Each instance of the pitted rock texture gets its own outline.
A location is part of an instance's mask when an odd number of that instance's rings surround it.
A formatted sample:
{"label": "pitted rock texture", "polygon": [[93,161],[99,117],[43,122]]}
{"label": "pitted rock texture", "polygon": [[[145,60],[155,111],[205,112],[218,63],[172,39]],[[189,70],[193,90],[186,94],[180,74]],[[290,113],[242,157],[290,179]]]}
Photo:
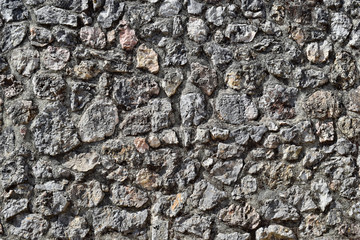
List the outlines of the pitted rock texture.
{"label": "pitted rock texture", "polygon": [[0,239],[119,240],[191,240],[360,239],[360,114],[360,0],[354,0],[49,0],[0,0]]}

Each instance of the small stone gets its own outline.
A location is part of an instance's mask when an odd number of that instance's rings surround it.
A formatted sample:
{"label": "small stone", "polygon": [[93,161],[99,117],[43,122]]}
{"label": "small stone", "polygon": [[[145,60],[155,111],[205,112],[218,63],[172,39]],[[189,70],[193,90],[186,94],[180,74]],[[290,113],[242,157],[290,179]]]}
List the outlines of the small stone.
{"label": "small stone", "polygon": [[173,34],[172,32],[173,38],[177,38],[183,35],[184,33],[184,29],[182,21],[182,18],[179,16],[175,16],[173,19]]}
{"label": "small stone", "polygon": [[355,82],[358,77],[358,72],[355,61],[354,60],[351,54],[347,52],[337,52],[335,58],[334,64],[332,65],[330,82],[334,85],[340,88],[345,90],[353,86]]}
{"label": "small stone", "polygon": [[158,54],[152,49],[148,48],[145,44],[141,44],[143,45],[140,45],[137,51],[137,63],[136,67],[138,68],[145,69],[154,74],[158,72],[159,70],[158,58]]}
{"label": "small stone", "polygon": [[151,240],[161,239],[164,240],[168,240],[169,238],[169,221],[165,220],[160,219],[162,218],[157,217],[153,217],[152,219],[151,230]]}
{"label": "small stone", "polygon": [[105,194],[103,192],[101,188],[101,184],[97,181],[96,180],[92,180],[92,181],[84,183],[74,184],[70,187],[69,194],[70,196],[72,201],[76,207],[86,207],[90,208],[93,207],[98,206],[103,199]]}
{"label": "small stone", "polygon": [[175,231],[182,233],[190,233],[195,235],[201,238],[206,240],[210,239],[211,230],[211,226],[213,221],[210,217],[206,216],[202,216],[196,214],[191,216],[183,217],[176,218],[173,227]]}
{"label": "small stone", "polygon": [[287,79],[289,79],[292,75],[293,70],[293,66],[289,61],[282,59],[273,59],[267,62],[267,69],[269,72],[269,73],[278,78]]}
{"label": "small stone", "polygon": [[2,87],[4,94],[6,98],[12,98],[17,96],[23,92],[24,90],[24,86],[21,82],[16,79],[14,75],[0,75],[0,86]]}
{"label": "small stone", "polygon": [[189,93],[185,95],[181,95],[180,100],[180,111],[182,123],[185,126],[190,126],[194,125],[196,126],[203,122],[206,118],[207,114],[205,107],[205,99],[203,95],[196,93]]}
{"label": "small stone", "polygon": [[116,31],[114,30],[110,30],[112,31],[108,31],[106,34],[106,38],[108,43],[114,43],[116,40]]}
{"label": "small stone", "polygon": [[230,131],[227,129],[223,129],[215,127],[214,128],[210,130],[211,136],[211,137],[213,140],[217,140],[224,141],[228,139]]}
{"label": "small stone", "polygon": [[320,143],[329,142],[333,142],[335,139],[335,132],[333,122],[326,122],[324,123],[317,123],[316,126],[317,131],[316,133],[319,137],[319,141]]}
{"label": "small stone", "polygon": [[293,240],[297,239],[296,236],[293,231],[289,228],[279,225],[272,224],[267,227],[262,227],[257,230],[256,231],[256,240],[264,240],[273,238],[277,238],[287,240]]}
{"label": "small stone", "polygon": [[263,146],[264,144],[264,147],[269,149],[273,149],[277,148],[280,143],[280,139],[279,139],[278,135],[274,134],[269,134],[265,140]]}
{"label": "small stone", "polygon": [[311,68],[309,69],[299,69],[295,70],[294,77],[295,78],[297,82],[297,86],[301,88],[311,88],[313,89],[324,85],[329,81],[328,77],[323,71],[323,69]]}
{"label": "small stone", "polygon": [[104,9],[99,14],[97,18],[98,23],[100,24],[102,28],[108,29],[112,26],[114,22],[118,20],[122,14],[124,10],[125,5],[122,1],[121,3],[117,1],[113,0],[105,0]]}
{"label": "small stone", "polygon": [[263,8],[264,6],[263,2],[260,0],[242,0],[241,3],[241,8],[245,17],[248,18],[262,18],[265,16],[265,12]]}
{"label": "small stone", "polygon": [[340,105],[335,94],[329,91],[322,90],[318,90],[308,97],[309,98],[305,101],[303,106],[306,113],[311,117],[320,119],[329,118],[334,118],[338,117],[341,112]]}
{"label": "small stone", "polygon": [[167,66],[184,66],[188,61],[186,52],[187,52],[186,46],[184,44],[178,43],[170,43],[166,45],[166,49],[167,53],[164,60],[164,65]]}
{"label": "small stone", "polygon": [[146,133],[151,131],[151,112],[149,108],[148,107],[144,107],[142,108],[138,108],[136,109],[125,117],[123,121],[120,123],[119,128],[123,130],[124,135],[129,136],[127,135],[135,136],[139,134],[141,134]]}
{"label": "small stone", "polygon": [[243,162],[240,158],[240,160],[233,161],[219,162],[215,163],[210,172],[211,175],[216,179],[227,185],[231,185],[232,183],[236,182],[240,172],[242,170],[243,166]]}
{"label": "small stone", "polygon": [[147,190],[154,190],[158,188],[160,186],[161,180],[159,175],[150,171],[147,169],[142,169],[137,173],[136,178],[136,184]]}
{"label": "small stone", "polygon": [[210,96],[213,93],[217,86],[217,75],[215,70],[211,69],[206,66],[202,65],[199,63],[192,63],[191,66],[191,71],[190,80],[203,91],[206,95]]}
{"label": "small stone", "polygon": [[42,62],[45,67],[45,68],[56,71],[61,70],[65,68],[66,64],[70,59],[70,53],[68,49],[56,47],[49,46],[45,51],[42,57]]}
{"label": "small stone", "polygon": [[180,11],[182,7],[182,4],[177,0],[165,0],[162,4],[159,9],[159,16],[164,17],[170,17],[178,14]]}
{"label": "small stone", "polygon": [[167,72],[165,76],[161,81],[161,86],[164,90],[167,96],[170,97],[175,94],[177,89],[181,84],[183,81],[183,76],[182,72],[178,69],[172,69]]}
{"label": "small stone", "polygon": [[319,206],[322,211],[323,213],[327,207],[332,201],[333,199],[330,193],[330,191],[328,187],[328,185],[324,179],[320,179],[320,180],[311,183],[311,189],[315,194],[315,195],[319,202]]}
{"label": "small stone", "polygon": [[224,18],[223,16],[225,8],[220,6],[218,7],[213,6],[206,10],[205,16],[208,22],[212,23],[216,26],[220,26],[223,24]]}
{"label": "small stone", "polygon": [[36,114],[36,108],[31,100],[19,100],[17,101],[11,102],[6,108],[6,113],[10,118],[12,121],[14,125],[20,125],[29,123],[35,116]]}
{"label": "small stone", "polygon": [[8,220],[18,214],[27,210],[28,208],[28,199],[12,199],[9,201],[5,202],[5,204],[1,212],[2,216],[6,219],[4,220]]}
{"label": "small stone", "polygon": [[228,48],[224,48],[214,43],[209,43],[211,44],[206,45],[204,49],[205,53],[212,58],[211,59],[211,60],[214,65],[219,68],[222,68],[232,61],[233,55],[232,50],[231,52]]}
{"label": "small stone", "polygon": [[343,116],[339,118],[337,123],[337,127],[340,131],[340,133],[341,133],[351,140],[359,136],[360,132],[360,119],[356,117],[344,116]]}
{"label": "small stone", "polygon": [[146,143],[145,138],[138,137],[134,139],[134,144],[138,152],[143,153],[147,152],[149,149],[149,145]]}
{"label": "small stone", "polygon": [[49,225],[48,221],[44,219],[41,215],[42,214],[30,214],[26,215],[20,215],[16,218],[17,226],[11,225],[10,224],[9,233],[25,239],[36,239],[45,235]]}
{"label": "small stone", "polygon": [[223,143],[219,143],[218,146],[218,148],[216,156],[221,159],[228,159],[236,157],[240,157],[242,149],[238,144],[234,143],[229,144]]}
{"label": "small stone", "polygon": [[33,86],[33,90],[35,94],[38,98],[50,100],[54,101],[56,100],[60,100],[64,99],[65,95],[66,87],[66,83],[62,76],[58,74],[47,72],[39,72],[33,76],[32,82]]}
{"label": "small stone", "polygon": [[2,28],[0,35],[0,52],[3,53],[8,51],[16,47],[21,44],[21,43],[24,39],[26,35],[27,30],[27,26],[22,23],[14,23],[12,24],[8,24]]}
{"label": "small stone", "polygon": [[118,114],[118,110],[116,106],[111,101],[107,100],[99,100],[90,105],[82,115],[78,125],[79,131],[79,136],[83,142],[94,142],[103,140],[106,137],[110,136],[114,134],[115,128],[119,121]]}
{"label": "small stone", "polygon": [[93,98],[95,95],[96,89],[95,91],[95,86],[89,84],[76,82],[75,84],[71,86],[70,102],[71,110],[72,111],[79,111],[83,109]]}
{"label": "small stone", "polygon": [[201,181],[197,183],[196,183],[194,187],[194,194],[190,196],[190,200],[198,202],[198,208],[201,210],[206,211],[212,209],[216,206],[223,200],[224,200],[226,196],[225,192],[218,190],[216,187],[209,183],[203,182],[205,181]]}
{"label": "small stone", "polygon": [[204,3],[200,3],[194,0],[189,0],[188,3],[187,10],[189,14],[192,14],[197,15],[201,13],[203,11],[205,3],[204,5]]}
{"label": "small stone", "polygon": [[122,79],[115,79],[115,83],[113,89],[113,97],[119,106],[127,110],[131,110],[131,109],[148,103],[151,98],[156,96],[160,93],[160,89],[156,81],[152,77],[148,76],[135,76],[128,79],[120,78]]}
{"label": "small stone", "polygon": [[78,44],[79,40],[78,42],[79,35],[77,31],[57,25],[58,26],[56,26],[52,28],[53,34],[57,42],[64,45],[68,45],[70,47],[75,45]]}
{"label": "small stone", "polygon": [[187,31],[190,39],[198,43],[202,43],[206,41],[208,35],[209,29],[205,23],[202,19],[190,17],[187,26]]}
{"label": "small stone", "polygon": [[93,27],[85,26],[80,29],[80,38],[83,43],[87,46],[98,49],[102,49],[105,48],[106,44],[106,38],[104,32],[98,27]]}
{"label": "small stone", "polygon": [[29,77],[39,68],[40,62],[39,56],[39,52],[35,50],[25,48],[25,49],[18,48],[18,49],[13,50],[11,54],[11,64],[16,70],[16,71],[24,76]]}
{"label": "small stone", "polygon": [[2,17],[2,18],[5,22],[9,22],[25,20],[29,17],[29,13],[27,9],[21,0],[11,0],[13,1],[6,0],[8,1],[2,1],[0,5],[0,13]]}
{"label": "small stone", "polygon": [[349,91],[347,97],[346,95],[346,100],[345,105],[347,109],[348,110],[353,112],[360,113],[360,87],[356,87],[358,88],[352,89]]}
{"label": "small stone", "polygon": [[120,185],[120,183],[113,183],[111,187],[111,196],[110,198],[113,203],[114,204],[121,207],[131,207],[140,208],[146,204],[148,200],[146,193],[134,187],[129,187]]}
{"label": "small stone", "polygon": [[4,57],[0,57],[0,73],[3,72],[8,69],[9,66],[5,58]]}
{"label": "small stone", "polygon": [[331,20],[331,37],[333,41],[338,41],[342,42],[346,40],[349,35],[351,31],[352,27],[351,19],[346,15],[342,13],[334,13],[334,14]]}
{"label": "small stone", "polygon": [[69,223],[68,228],[65,235],[71,239],[81,238],[85,238],[89,231],[89,229],[86,220],[82,217],[76,216],[76,217],[72,219]]}
{"label": "small stone", "polygon": [[[3,163],[0,169],[1,175],[1,185],[4,189],[24,183],[29,180],[28,179],[28,167],[23,157],[17,157],[16,158],[11,160],[12,161],[7,161]],[[4,130],[4,133],[9,133],[8,131]]]}
{"label": "small stone", "polygon": [[257,183],[257,179],[251,176],[251,175],[247,175],[241,179],[241,192],[246,195],[248,195],[257,192],[258,187]]}
{"label": "small stone", "polygon": [[33,206],[34,210],[44,215],[45,216],[51,216],[56,215],[62,212],[64,212],[69,205],[70,203],[68,198],[64,193],[64,192],[55,191],[51,192],[49,191],[45,191],[38,194],[37,195],[34,201]]}
{"label": "small stone", "polygon": [[260,216],[256,211],[254,207],[253,207],[247,203],[242,208],[241,206],[232,204],[227,208],[220,210],[219,215],[219,219],[231,226],[239,226],[246,229],[251,230],[252,230],[256,229],[259,225],[261,221]]}
{"label": "small stone", "polygon": [[215,109],[219,113],[219,118],[224,121],[231,124],[240,124],[247,120],[255,120],[258,116],[259,113],[257,107],[253,101],[247,96],[245,94],[241,95],[231,94],[227,94],[224,92],[220,92],[216,100]]}
{"label": "small stone", "polygon": [[38,47],[43,47],[47,45],[53,41],[54,40],[54,36],[52,35],[51,31],[45,28],[37,26],[30,26],[30,33],[29,38],[31,45]]}
{"label": "small stone", "polygon": [[236,232],[232,232],[234,233],[218,233],[215,238],[215,240],[250,240],[250,234],[248,233],[243,233],[243,234]]}
{"label": "small stone", "polygon": [[69,159],[69,161],[65,162],[63,165],[64,167],[73,169],[74,170],[80,172],[86,172],[90,171],[100,164],[100,155],[95,152],[88,152],[90,153],[85,153],[77,154]]}
{"label": "small stone", "polygon": [[138,40],[135,34],[135,30],[131,29],[127,24],[127,22],[123,21],[120,24],[124,25],[120,28],[119,37],[119,39],[122,49],[127,50],[132,50],[135,46],[137,44]]}
{"label": "small stone", "polygon": [[47,154],[53,156],[70,151],[80,144],[80,142],[78,139],[75,127],[70,118],[70,116],[67,110],[64,106],[57,104],[50,104],[37,116],[31,126],[35,146],[40,153]]}
{"label": "small stone", "polygon": [[306,50],[307,59],[311,62],[316,64],[320,64],[325,62],[328,60],[330,53],[331,51],[332,53],[332,46],[330,42],[326,41],[323,42],[319,44],[318,42],[313,42],[307,45]]}
{"label": "small stone", "polygon": [[51,6],[44,6],[44,7],[37,9],[35,12],[36,19],[37,23],[43,24],[54,25],[60,24],[65,25],[72,27],[77,27],[78,23],[77,22],[77,16],[73,14],[72,14],[68,11],[63,9]]}
{"label": "small stone", "polygon": [[89,80],[97,76],[100,72],[100,71],[97,64],[95,62],[91,61],[81,61],[80,64],[75,66],[74,69],[75,76],[80,79],[85,80]]}
{"label": "small stone", "polygon": [[265,203],[261,209],[262,215],[263,218],[268,221],[281,221],[285,222],[292,221],[298,221],[300,217],[300,216],[295,208],[282,202],[282,201],[275,199],[270,199],[265,201]]}
{"label": "small stone", "polygon": [[229,24],[226,28],[225,32],[224,33],[225,37],[229,39],[233,43],[248,43],[253,41],[258,30],[258,28],[252,25],[240,24]]}
{"label": "small stone", "polygon": [[151,133],[150,132],[147,142],[149,143],[150,147],[155,148],[156,148],[160,147],[161,143],[159,139],[155,134]]}
{"label": "small stone", "polygon": [[280,151],[282,154],[282,159],[286,161],[294,161],[298,160],[300,153],[301,155],[302,150],[302,146],[298,146],[294,145],[285,144],[281,146]]}
{"label": "small stone", "polygon": [[175,131],[171,130],[165,130],[162,132],[163,138],[162,136],[162,140],[165,144],[172,145],[177,145],[179,142],[177,137]]}

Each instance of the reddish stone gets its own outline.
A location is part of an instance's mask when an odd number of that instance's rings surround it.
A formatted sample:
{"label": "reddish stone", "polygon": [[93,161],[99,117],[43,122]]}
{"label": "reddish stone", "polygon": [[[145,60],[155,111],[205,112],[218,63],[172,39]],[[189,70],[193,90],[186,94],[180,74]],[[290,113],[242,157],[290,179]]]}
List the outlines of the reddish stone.
{"label": "reddish stone", "polygon": [[143,153],[144,153],[149,150],[149,145],[146,143],[145,138],[137,137],[136,139],[135,137],[134,144],[138,152]]}
{"label": "reddish stone", "polygon": [[135,34],[135,31],[129,27],[125,21],[120,22],[123,26],[124,27],[120,28],[120,33],[119,38],[120,36],[120,42],[122,49],[127,50],[132,50],[135,46],[137,44],[138,40]]}

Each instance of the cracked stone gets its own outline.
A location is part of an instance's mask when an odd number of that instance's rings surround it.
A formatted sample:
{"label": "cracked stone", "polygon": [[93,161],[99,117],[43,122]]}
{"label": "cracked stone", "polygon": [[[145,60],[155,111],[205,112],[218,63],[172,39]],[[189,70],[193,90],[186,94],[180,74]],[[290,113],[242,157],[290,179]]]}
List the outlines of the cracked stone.
{"label": "cracked stone", "polygon": [[298,221],[300,217],[300,216],[295,208],[282,202],[282,201],[275,199],[269,199],[265,201],[265,203],[261,209],[262,215],[263,218],[268,221],[281,221],[285,222],[290,221]]}
{"label": "cracked stone", "polygon": [[263,18],[265,14],[265,12],[263,9],[264,5],[262,1],[260,0],[242,0],[241,3],[241,8],[245,17],[248,18]]}
{"label": "cracked stone", "polygon": [[307,59],[311,62],[316,64],[320,64],[326,62],[328,59],[330,55],[330,52],[332,52],[332,45],[330,42],[326,41],[325,41],[321,43],[315,42],[311,42],[313,43],[308,44],[305,50],[307,57]]}
{"label": "cracked stone", "polygon": [[91,152],[87,153],[83,153],[75,155],[68,160],[70,161],[65,162],[63,165],[64,167],[73,169],[74,170],[80,172],[86,172],[90,171],[100,164],[100,155],[95,152]]}
{"label": "cracked stone", "polygon": [[334,118],[338,117],[341,112],[340,103],[339,103],[335,94],[329,91],[322,90],[318,90],[308,97],[303,106],[306,113],[311,117],[320,119],[329,118]]}
{"label": "cracked stone", "polygon": [[181,11],[182,5],[178,0],[165,0],[161,5],[159,9],[159,16],[164,17],[170,17],[176,15]]}
{"label": "cracked stone", "polygon": [[38,51],[24,48],[22,49],[19,48],[12,51],[11,58],[11,64],[16,70],[16,71],[24,76],[29,77],[39,68],[40,64],[40,56]]}
{"label": "cracked stone", "polygon": [[21,44],[21,43],[24,39],[26,35],[27,30],[27,26],[22,23],[15,23],[11,24],[8,24],[2,28],[0,35],[0,45],[1,53],[3,53],[8,51],[16,47]]}

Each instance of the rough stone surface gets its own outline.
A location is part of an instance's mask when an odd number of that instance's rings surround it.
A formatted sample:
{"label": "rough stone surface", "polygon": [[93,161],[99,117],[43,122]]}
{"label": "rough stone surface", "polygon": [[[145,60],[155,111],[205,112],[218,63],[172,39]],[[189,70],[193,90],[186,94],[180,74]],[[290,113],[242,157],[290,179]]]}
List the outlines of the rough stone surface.
{"label": "rough stone surface", "polygon": [[32,82],[33,86],[33,90],[35,94],[38,98],[50,100],[60,100],[64,99],[65,95],[66,88],[66,84],[62,76],[61,75],[49,72],[39,72],[33,76]]}

